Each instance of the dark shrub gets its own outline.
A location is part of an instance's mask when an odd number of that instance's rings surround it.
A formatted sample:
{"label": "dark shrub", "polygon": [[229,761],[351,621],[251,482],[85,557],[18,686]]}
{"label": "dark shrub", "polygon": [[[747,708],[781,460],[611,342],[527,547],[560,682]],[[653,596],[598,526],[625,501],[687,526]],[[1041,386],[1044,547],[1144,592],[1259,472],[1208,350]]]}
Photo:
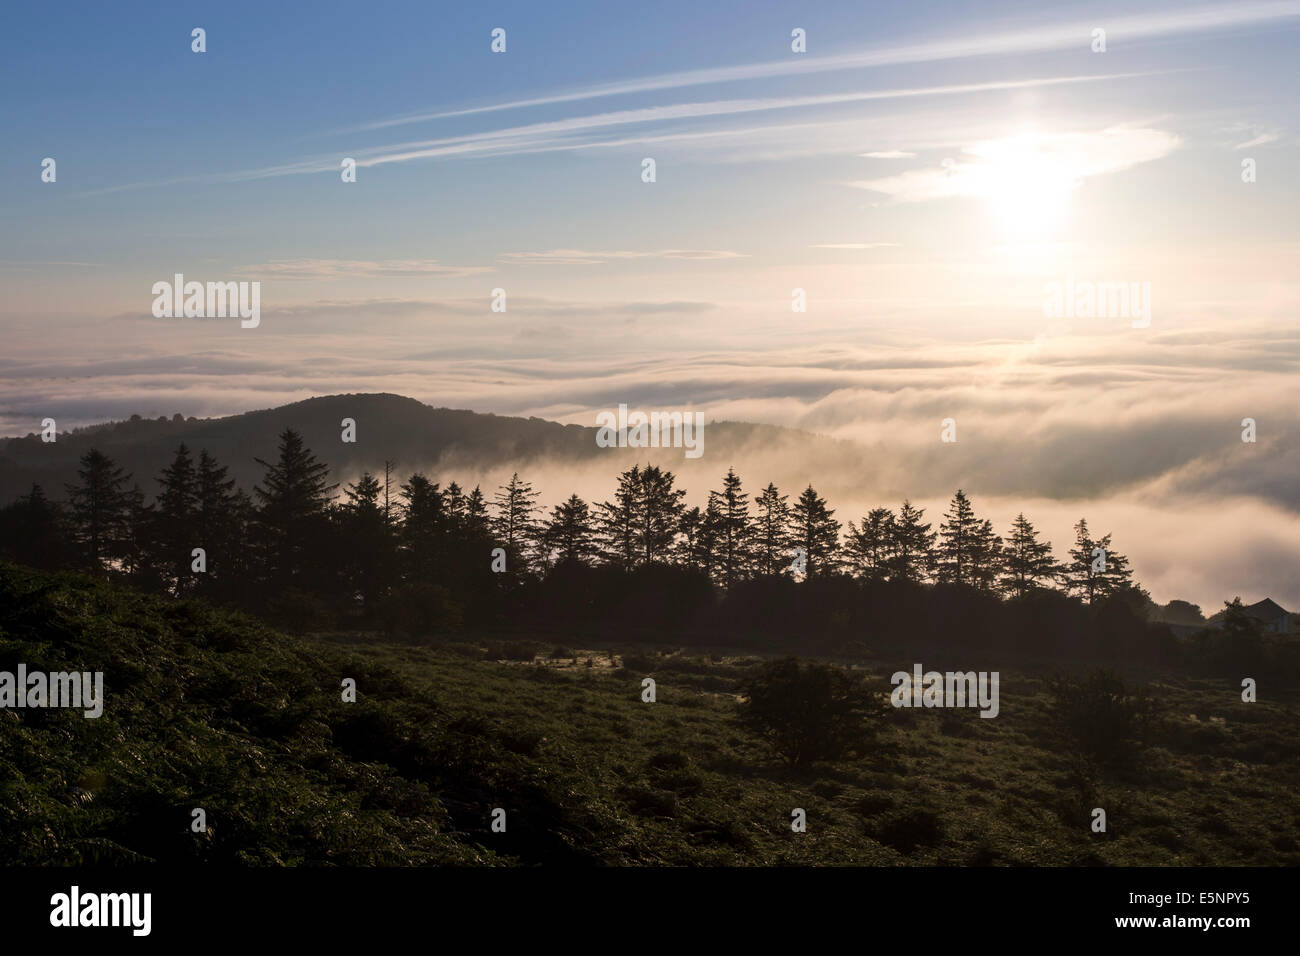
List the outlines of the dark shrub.
{"label": "dark shrub", "polygon": [[755,673],[741,682],[740,689],[745,698],[741,705],[741,720],[749,728],[767,739],[777,754],[793,766],[805,766],[817,760],[833,760],[860,749],[869,733],[866,718],[883,713],[883,706],[873,702],[861,679],[839,668],[812,662],[803,665],[794,657],[762,664]]}
{"label": "dark shrub", "polygon": [[942,820],[936,812],[927,809],[912,807],[896,813],[888,814],[872,828],[872,835],[878,842],[896,849],[903,854],[910,854],[919,846],[936,846],[943,840],[945,830]]}
{"label": "dark shrub", "polygon": [[1132,751],[1137,736],[1144,734],[1154,710],[1153,702],[1139,691],[1129,689],[1117,674],[1105,669],[1094,671],[1083,677],[1058,677],[1049,682],[1049,689],[1053,699],[1052,712],[1055,723],[1077,752],[1088,760],[1098,764],[1110,763]]}

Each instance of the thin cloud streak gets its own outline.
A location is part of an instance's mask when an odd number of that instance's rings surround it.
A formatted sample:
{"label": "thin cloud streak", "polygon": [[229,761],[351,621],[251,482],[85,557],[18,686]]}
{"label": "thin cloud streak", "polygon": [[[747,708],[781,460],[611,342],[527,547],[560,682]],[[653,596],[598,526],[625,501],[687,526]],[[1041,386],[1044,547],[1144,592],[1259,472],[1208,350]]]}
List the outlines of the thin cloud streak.
{"label": "thin cloud streak", "polygon": [[[1084,75],[924,87],[796,97],[714,101],[619,111],[464,135],[373,148],[358,152],[358,165],[366,167],[423,158],[483,153],[499,156],[549,149],[576,149],[598,144],[587,141],[568,142],[555,137],[570,133],[596,131],[622,125],[739,115],[756,112],[930,96],[964,95],[1146,77],[1152,73],[1124,73],[1120,74]],[[619,141],[628,143],[640,141],[630,138]]]}
{"label": "thin cloud streak", "polygon": [[[1093,75],[1077,75],[808,96],[710,101],[617,111],[475,133],[373,147],[349,152],[359,167],[366,168],[421,159],[484,156],[500,157],[638,144],[721,135],[743,135],[746,130],[717,130],[706,132],[636,136],[603,141],[573,138],[573,134],[594,132],[624,125],[671,122],[789,109],[804,109],[863,102],[1000,92],[1146,77],[1159,74],[1141,72]],[[160,186],[191,184],[227,184],[287,176],[338,173],[340,152],[298,161],[224,173],[213,173],[126,184],[85,191],[78,195],[89,196]],[[773,127],[753,127],[762,132]]]}
{"label": "thin cloud streak", "polygon": [[[581,90],[464,109],[416,114],[382,120],[345,130],[355,132],[478,114],[692,86],[915,63],[935,62],[984,56],[1048,52],[1076,47],[1086,49],[1096,22],[1086,21],[1067,25],[886,47],[825,57],[804,57],[744,65],[685,71],[590,87]],[[1109,20],[1106,29],[1111,42],[1184,35],[1229,28],[1263,24],[1300,15],[1300,1],[1222,4],[1174,13],[1144,14]]]}

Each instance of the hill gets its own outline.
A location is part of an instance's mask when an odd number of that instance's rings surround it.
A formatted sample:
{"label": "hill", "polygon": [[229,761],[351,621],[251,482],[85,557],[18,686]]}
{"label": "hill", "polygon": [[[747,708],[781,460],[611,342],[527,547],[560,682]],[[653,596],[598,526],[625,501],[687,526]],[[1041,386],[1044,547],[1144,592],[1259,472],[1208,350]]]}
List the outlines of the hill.
{"label": "hill", "polygon": [[[291,638],[240,615],[133,593],[78,577],[40,574],[0,564],[0,669],[103,670],[107,703],[98,720],[67,710],[0,710],[0,855],[12,864],[156,862],[236,865],[633,864],[721,865],[825,863],[871,865],[997,864],[1300,865],[1300,745],[1294,693],[1242,704],[1234,680],[1156,679],[1148,687],[1159,708],[1136,758],[1083,775],[1055,727],[1043,678],[1003,673],[1000,717],[982,721],[974,711],[893,710],[863,742],[862,753],[795,770],[737,721],[737,689],[760,661],[700,652],[656,654],[553,648],[543,661],[537,643],[482,640],[420,647],[349,635]],[[881,694],[901,658],[854,669]],[[338,689],[344,676],[357,680],[358,702],[344,704]],[[1092,834],[1090,810],[1105,807],[1110,829]],[[658,702],[641,702],[641,679],[658,680]],[[794,807],[807,811],[808,833],[790,831]],[[493,807],[507,809],[507,832],[490,830]],[[195,807],[206,810],[207,830],[190,830]]]}
{"label": "hill", "polygon": [[[597,428],[429,406],[413,399],[391,394],[348,394],[312,398],[276,408],[211,419],[174,417],[107,423],[59,435],[57,441],[45,444],[37,434],[0,440],[0,505],[40,483],[51,497],[62,497],[64,485],[75,481],[78,459],[93,447],[110,456],[151,493],[155,476],[169,463],[178,444],[205,450],[230,469],[230,475],[247,491],[264,475],[254,458],[273,459],[281,432],[294,428],[330,467],[336,478],[354,476],[365,469],[382,475],[385,460],[396,461],[401,475],[419,469],[431,471],[521,470],[539,463],[581,466],[599,459],[602,476],[612,480],[616,468],[647,456],[647,451],[599,448],[595,443]],[[703,470],[712,482],[722,462],[745,446],[784,447],[812,463],[853,459],[859,470],[865,449],[796,430],[760,424],[721,422],[707,425],[708,454],[704,461],[684,459],[680,450],[649,452],[677,471]],[[357,422],[357,442],[342,443],[340,422],[347,417]]]}

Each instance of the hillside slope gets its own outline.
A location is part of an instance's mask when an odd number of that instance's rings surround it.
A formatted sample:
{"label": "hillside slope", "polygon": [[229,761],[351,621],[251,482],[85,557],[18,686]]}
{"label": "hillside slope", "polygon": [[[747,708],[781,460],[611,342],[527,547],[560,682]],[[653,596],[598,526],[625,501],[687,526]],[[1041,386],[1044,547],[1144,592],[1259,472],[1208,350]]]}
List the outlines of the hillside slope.
{"label": "hillside slope", "polygon": [[[504,864],[761,865],[784,864],[933,865],[1296,865],[1300,860],[1300,742],[1296,695],[1269,685],[1258,703],[1242,704],[1234,679],[1165,679],[1149,686],[1161,710],[1140,752],[1100,774],[1082,773],[1053,727],[1051,702],[1040,677],[1003,672],[1000,716],[986,721],[970,710],[893,711],[864,741],[864,753],[801,770],[787,767],[737,720],[736,691],[756,659],[552,648],[543,662],[536,641],[413,646],[353,634],[295,640],[239,615],[125,592],[78,577],[46,575],[0,564],[0,671],[91,669],[105,672],[105,714],[88,720],[78,710],[0,710],[0,858],[12,864],[161,862],[248,865]],[[883,696],[900,658],[858,670]],[[1091,807],[1108,811],[1108,833],[1091,832]],[[791,808],[807,810],[808,833],[791,832]],[[641,679],[657,680],[658,702],[641,701]],[[357,680],[358,702],[341,701],[340,682]],[[509,814],[506,833],[490,829],[495,806]],[[195,807],[206,810],[208,830],[190,830]]]}
{"label": "hillside slope", "polygon": [[[586,860],[590,853],[574,846],[570,816],[558,807],[548,775],[495,742],[488,725],[462,726],[392,672],[335,649],[310,647],[239,615],[133,594],[71,576],[48,576],[0,564],[0,671],[90,670],[104,673],[104,715],[88,720],[79,709],[0,709],[0,857],[10,864],[130,863],[134,862],[270,864],[464,864],[522,860]],[[484,850],[490,801],[503,790],[530,821]],[[356,704],[344,704],[339,688],[345,675],[361,687]],[[207,832],[190,830],[194,808],[206,811]]]}
{"label": "hillside slope", "polygon": [[[840,441],[777,426],[730,422],[708,423],[705,458],[697,460],[684,459],[682,451],[603,449],[595,444],[597,428],[429,406],[410,398],[389,394],[352,394],[317,397],[275,408],[212,419],[141,419],[100,425],[60,435],[54,443],[43,443],[37,434],[0,440],[0,505],[41,483],[49,497],[62,498],[65,484],[75,482],[78,460],[92,448],[98,448],[125,469],[149,494],[155,490],[154,478],[169,464],[177,446],[184,442],[194,452],[205,448],[248,491],[265,472],[254,458],[274,459],[279,435],[286,429],[296,429],[319,458],[329,464],[336,479],[368,470],[382,475],[385,460],[396,461],[399,475],[420,469],[454,478],[469,470],[527,471],[538,462],[577,467],[595,463],[612,484],[616,471],[648,456],[681,473],[703,472],[711,482],[743,447],[782,448],[814,468],[818,462],[842,467],[847,460],[859,465],[865,450]],[[347,417],[356,421],[356,443],[342,443],[340,422]]]}

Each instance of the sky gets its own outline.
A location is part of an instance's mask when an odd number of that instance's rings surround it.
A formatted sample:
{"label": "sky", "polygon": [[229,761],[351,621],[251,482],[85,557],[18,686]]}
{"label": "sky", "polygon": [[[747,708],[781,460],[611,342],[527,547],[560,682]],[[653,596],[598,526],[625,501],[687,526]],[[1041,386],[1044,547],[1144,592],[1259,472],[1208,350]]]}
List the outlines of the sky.
{"label": "sky", "polygon": [[[1114,535],[1157,600],[1271,597],[1300,611],[1300,417],[1296,408],[1300,74],[1300,2],[949,3],[668,3],[436,4],[412,3],[21,5],[6,14],[0,150],[0,435],[26,434],[50,416],[63,428],[131,415],[226,415],[324,394],[387,390],[437,405],[587,424],[619,403],[785,425],[865,443],[861,473],[829,477],[848,513],[910,495],[937,508],[961,485],[1001,528],[1023,507],[1063,549],[1080,514]],[[260,282],[261,324],[248,329],[232,318],[154,318],[152,285],[179,272],[188,280]],[[1122,314],[1052,311],[1051,292],[1122,285],[1135,293]],[[957,443],[940,442],[942,419],[956,421]],[[1256,420],[1257,442],[1241,442],[1243,418]],[[343,158],[356,160],[356,182],[342,180]],[[206,30],[206,52],[192,51],[193,29]],[[506,311],[492,312],[493,289],[506,290]],[[56,181],[42,182],[43,159],[55,159]]]}

